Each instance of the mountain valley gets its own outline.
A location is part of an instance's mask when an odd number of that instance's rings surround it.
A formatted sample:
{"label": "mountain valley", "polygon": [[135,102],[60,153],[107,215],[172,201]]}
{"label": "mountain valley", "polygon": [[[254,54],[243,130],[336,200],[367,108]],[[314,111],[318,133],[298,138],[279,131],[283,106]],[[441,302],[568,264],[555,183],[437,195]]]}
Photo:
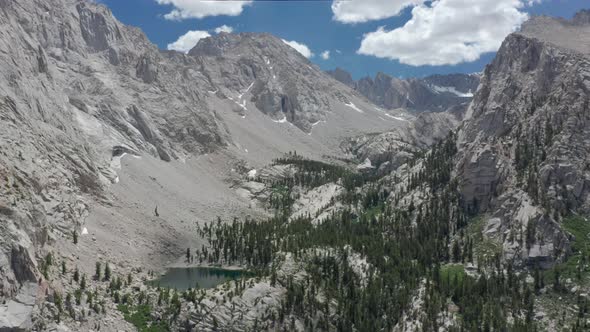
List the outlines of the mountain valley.
{"label": "mountain valley", "polygon": [[[200,40],[188,53],[160,50],[138,29],[120,23],[106,6],[87,0],[0,1],[0,267],[0,331],[582,331],[590,329],[590,159],[590,11],[581,11],[571,20],[541,16],[532,18],[507,38],[483,73],[442,75],[401,79],[382,73],[355,81],[343,68],[325,72],[279,38],[267,33],[220,33]],[[240,271],[240,276],[209,288],[171,289],[157,285],[158,278],[170,268],[198,268]]]}

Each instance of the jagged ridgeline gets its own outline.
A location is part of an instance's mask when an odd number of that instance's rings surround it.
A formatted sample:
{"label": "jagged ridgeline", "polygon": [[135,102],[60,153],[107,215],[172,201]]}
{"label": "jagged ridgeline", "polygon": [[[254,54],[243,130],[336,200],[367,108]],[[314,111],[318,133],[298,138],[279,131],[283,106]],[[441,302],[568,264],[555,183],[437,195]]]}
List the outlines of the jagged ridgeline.
{"label": "jagged ridgeline", "polygon": [[[0,0],[0,331],[352,331],[590,331],[590,221],[590,11],[581,11],[571,20],[535,17],[505,39],[495,58],[480,75],[437,75],[419,79],[399,79],[383,74],[355,81],[343,70],[326,73],[279,38],[265,33],[220,33],[201,40],[188,54],[160,50],[138,29],[119,23],[108,8],[94,0]],[[233,273],[212,286],[160,287],[158,274],[169,267],[179,269],[184,277],[196,268]]]}

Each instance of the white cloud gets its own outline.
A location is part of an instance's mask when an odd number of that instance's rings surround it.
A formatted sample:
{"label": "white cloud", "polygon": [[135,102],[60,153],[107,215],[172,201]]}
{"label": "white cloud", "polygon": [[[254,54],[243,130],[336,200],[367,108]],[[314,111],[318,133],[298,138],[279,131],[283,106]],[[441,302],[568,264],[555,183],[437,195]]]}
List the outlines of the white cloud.
{"label": "white cloud", "polygon": [[283,39],[282,41],[293,48],[305,57],[310,58],[314,56],[314,55],[310,49],[305,44],[299,43],[295,41],[288,41]]}
{"label": "white cloud", "polygon": [[194,31],[189,31],[185,34],[181,36],[174,42],[167,45],[168,50],[174,50],[186,53],[195,46],[200,39],[205,38],[211,35],[206,31],[202,31],[196,30]]}
{"label": "white cloud", "polygon": [[414,7],[412,11],[412,18],[402,27],[388,31],[383,27],[364,36],[358,53],[383,58],[398,60],[402,63],[416,66],[423,65],[450,65],[477,60],[483,53],[496,51],[505,37],[510,33],[514,31],[527,19],[528,15],[520,10],[525,4],[529,4],[530,0],[436,0],[429,5],[424,4]]}
{"label": "white cloud", "polygon": [[375,20],[385,19],[399,14],[404,8],[415,5],[422,4],[425,0],[334,0],[331,7],[334,15],[333,19],[340,22],[347,23],[360,23]]}
{"label": "white cloud", "polygon": [[159,5],[171,5],[175,8],[169,13],[163,16],[167,19],[174,20],[179,20],[191,18],[196,18],[200,19],[209,16],[218,16],[222,15],[233,16],[237,16],[242,13],[244,6],[250,5],[252,2],[251,0],[241,1],[209,0],[156,0]]}
{"label": "white cloud", "polygon": [[215,33],[219,34],[221,32],[232,33],[234,31],[233,27],[225,25],[221,25],[223,26],[218,27],[214,30],[215,32]]}
{"label": "white cloud", "polygon": [[322,59],[326,60],[330,59],[330,51],[328,50],[325,51],[320,54],[320,55]]}

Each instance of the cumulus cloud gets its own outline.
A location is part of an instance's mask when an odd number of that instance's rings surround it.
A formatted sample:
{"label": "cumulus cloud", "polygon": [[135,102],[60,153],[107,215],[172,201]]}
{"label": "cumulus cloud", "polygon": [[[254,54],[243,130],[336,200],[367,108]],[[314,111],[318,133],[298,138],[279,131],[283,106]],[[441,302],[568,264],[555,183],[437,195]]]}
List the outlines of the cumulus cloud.
{"label": "cumulus cloud", "polygon": [[211,36],[207,31],[202,31],[196,30],[194,31],[189,31],[185,34],[181,36],[174,42],[167,45],[168,50],[174,50],[186,53],[196,45],[199,40]]}
{"label": "cumulus cloud", "polygon": [[282,41],[293,48],[305,57],[310,58],[314,56],[312,52],[309,48],[309,47],[304,44],[294,41],[288,41],[283,39]]}
{"label": "cumulus cloud", "polygon": [[334,0],[331,5],[334,20],[344,23],[360,23],[375,20],[385,19],[399,14],[404,8],[415,5],[422,4],[425,0]]}
{"label": "cumulus cloud", "polygon": [[233,16],[237,16],[241,14],[244,7],[251,4],[253,0],[239,1],[211,0],[156,0],[159,5],[171,5],[175,8],[169,13],[164,15],[165,19],[176,20],[181,20],[191,18],[196,18],[200,19],[209,16],[218,16],[222,15]]}
{"label": "cumulus cloud", "polygon": [[531,2],[528,0],[437,0],[429,4],[416,5],[412,10],[412,18],[402,27],[392,30],[381,27],[376,31],[364,35],[358,53],[383,58],[398,60],[402,63],[415,66],[426,65],[453,65],[458,63],[475,61],[484,53],[496,51],[505,37],[510,33],[516,30],[529,16],[520,9]]}
{"label": "cumulus cloud", "polygon": [[231,33],[234,31],[233,27],[225,25],[223,25],[219,27],[213,30],[218,34],[222,32]]}
{"label": "cumulus cloud", "polygon": [[330,51],[328,50],[325,51],[320,54],[320,55],[322,59],[326,60],[330,59]]}

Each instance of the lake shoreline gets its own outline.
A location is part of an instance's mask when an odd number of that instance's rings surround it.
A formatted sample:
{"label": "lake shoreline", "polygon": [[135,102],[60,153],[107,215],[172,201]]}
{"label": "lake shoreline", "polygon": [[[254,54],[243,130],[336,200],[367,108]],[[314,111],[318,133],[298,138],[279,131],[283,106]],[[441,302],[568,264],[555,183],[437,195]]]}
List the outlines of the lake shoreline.
{"label": "lake shoreline", "polygon": [[166,288],[177,289],[182,291],[193,288],[214,288],[221,284],[231,280],[239,278],[248,273],[243,269],[229,269],[217,266],[210,265],[206,266],[198,265],[200,266],[187,266],[168,267],[159,277],[149,281],[152,286],[162,286]]}
{"label": "lake shoreline", "polygon": [[199,263],[187,263],[183,261],[178,261],[176,262],[165,266],[164,271],[160,274],[165,274],[168,269],[179,268],[213,268],[234,271],[245,271],[249,269],[246,266],[234,265],[215,264]]}

